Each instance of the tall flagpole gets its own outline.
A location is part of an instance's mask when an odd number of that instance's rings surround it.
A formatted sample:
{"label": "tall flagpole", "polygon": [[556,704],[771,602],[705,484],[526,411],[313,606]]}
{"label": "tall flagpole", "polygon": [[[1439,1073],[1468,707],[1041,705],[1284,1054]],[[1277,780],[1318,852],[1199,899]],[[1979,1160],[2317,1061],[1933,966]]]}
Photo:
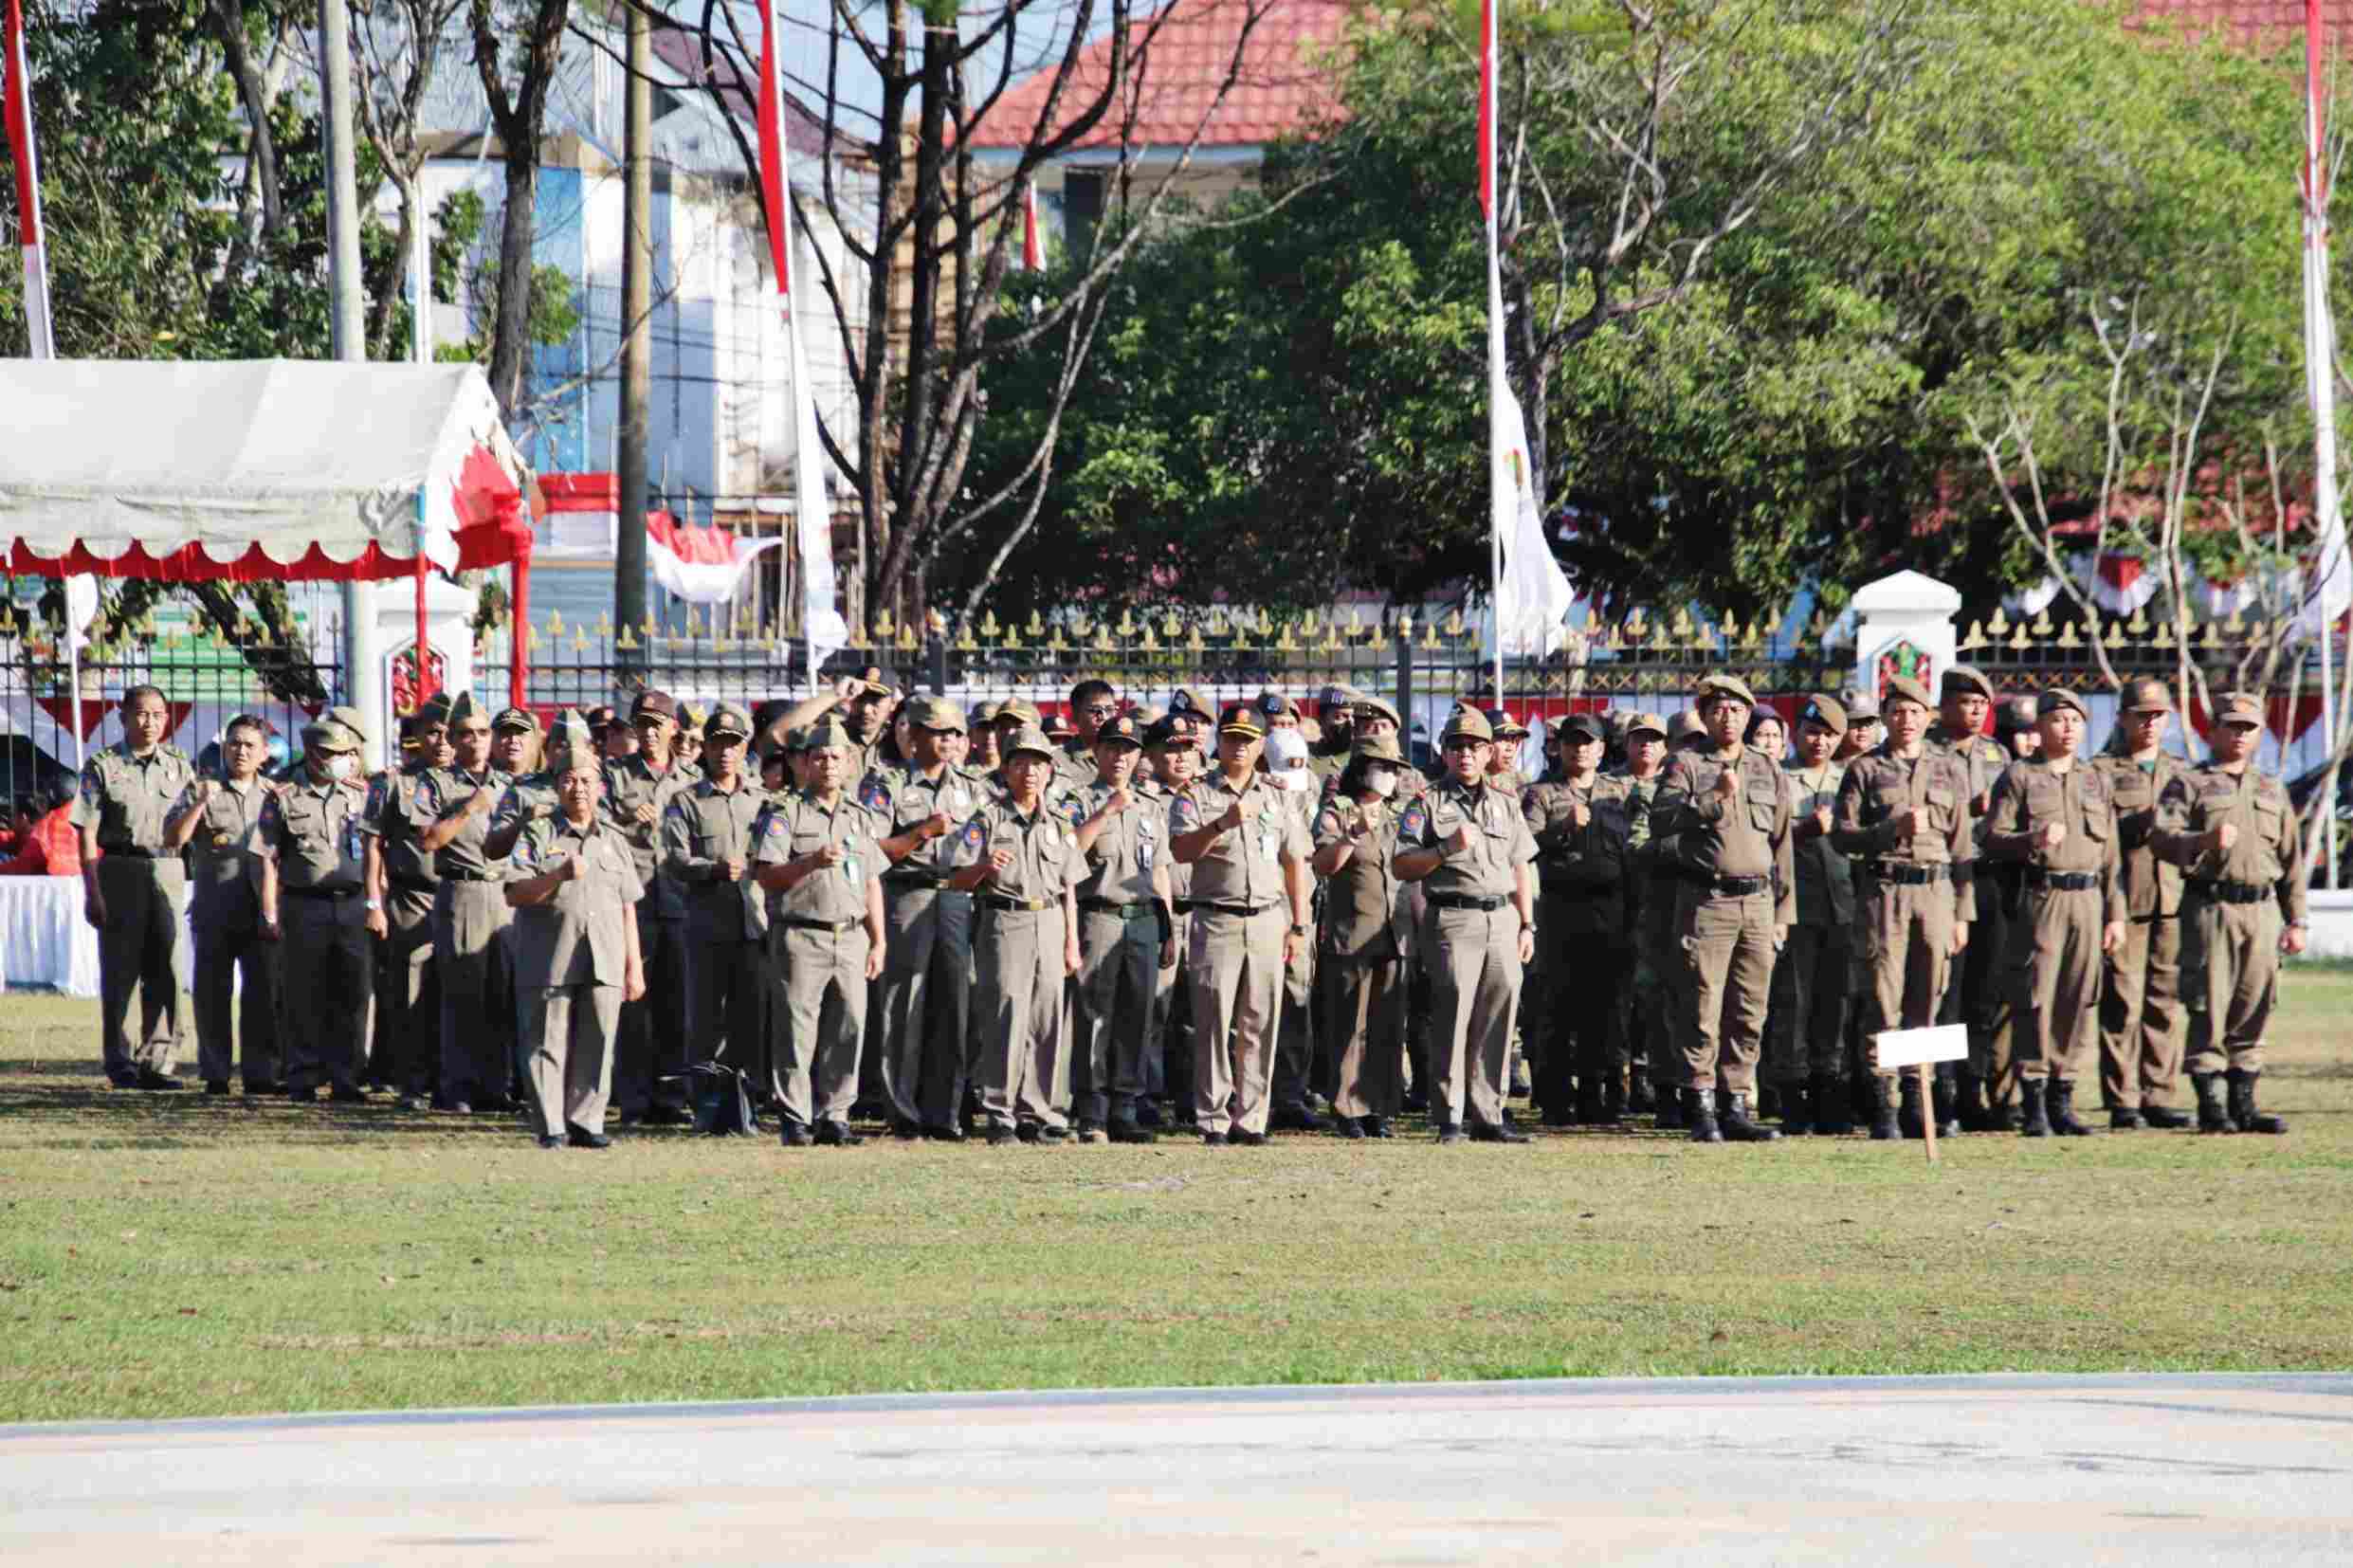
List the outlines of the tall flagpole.
{"label": "tall flagpole", "polygon": [[46,360],[54,356],[52,319],[46,266],[46,238],[42,220],[36,139],[24,40],[24,27],[19,0],[6,0],[6,123],[14,160],[28,337],[27,357]]}
{"label": "tall flagpole", "polygon": [[[2329,195],[2324,100],[2324,26],[2321,0],[2306,0],[2307,126],[2304,246],[2305,328],[2308,395],[2314,425],[2314,519],[2322,554],[2314,576],[2325,596],[2338,564],[2326,556],[2344,549],[2337,471],[2334,385],[2333,329],[2327,303],[2328,250],[2327,211]],[[2318,629],[2323,733],[2333,754],[2336,742],[2336,706],[2332,667],[2335,616],[2324,610]],[[2334,889],[2338,882],[2338,856],[2332,849],[2326,857],[2325,885]],[[2311,848],[2316,851],[2329,835],[2325,830],[2311,835]],[[2323,821],[2333,824],[2333,813],[2323,812]]]}
{"label": "tall flagpole", "polygon": [[1491,601],[1496,629],[1493,676],[1497,705],[1503,704],[1505,624],[1503,602],[1504,531],[1516,514],[1516,498],[1509,489],[1505,469],[1505,397],[1506,391],[1503,301],[1498,244],[1498,96],[1497,0],[1482,0],[1481,92],[1479,118],[1481,198],[1485,224],[1487,297],[1488,444]]}

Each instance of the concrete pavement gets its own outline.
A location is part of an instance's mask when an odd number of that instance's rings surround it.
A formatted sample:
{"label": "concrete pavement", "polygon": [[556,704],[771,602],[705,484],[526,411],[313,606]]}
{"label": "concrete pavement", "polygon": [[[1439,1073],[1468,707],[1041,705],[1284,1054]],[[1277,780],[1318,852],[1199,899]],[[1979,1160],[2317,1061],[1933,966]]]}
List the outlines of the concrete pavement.
{"label": "concrete pavement", "polygon": [[2353,1376],[2154,1376],[1849,1379],[1684,1379],[851,1398],[718,1404],[0,1427],[0,1559],[19,1568],[47,1563],[773,1561],[914,1564],[1060,1562],[1485,1564],[1579,1560],[1650,1564],[1877,1562],[2066,1565],[2353,1562]]}

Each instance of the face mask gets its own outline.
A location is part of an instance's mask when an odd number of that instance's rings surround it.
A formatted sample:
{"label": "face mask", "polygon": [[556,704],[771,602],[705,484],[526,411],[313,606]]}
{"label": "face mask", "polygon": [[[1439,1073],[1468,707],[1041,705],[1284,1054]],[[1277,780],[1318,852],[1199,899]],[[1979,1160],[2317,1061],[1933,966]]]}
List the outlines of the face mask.
{"label": "face mask", "polygon": [[1306,790],[1313,781],[1312,773],[1303,769],[1292,769],[1275,775],[1275,780],[1279,788],[1291,793],[1298,793]]}
{"label": "face mask", "polygon": [[1397,774],[1392,770],[1385,769],[1369,772],[1366,776],[1366,783],[1369,790],[1377,796],[1384,799],[1394,796],[1399,782]]}
{"label": "face mask", "polygon": [[339,754],[331,758],[328,765],[329,776],[337,781],[347,781],[358,775],[359,758],[350,754]]}

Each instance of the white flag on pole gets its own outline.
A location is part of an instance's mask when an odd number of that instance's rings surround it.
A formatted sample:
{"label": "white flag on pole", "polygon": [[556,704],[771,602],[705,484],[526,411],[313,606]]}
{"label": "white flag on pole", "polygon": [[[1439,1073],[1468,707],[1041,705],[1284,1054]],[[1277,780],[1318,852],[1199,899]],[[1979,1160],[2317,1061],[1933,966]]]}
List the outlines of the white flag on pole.
{"label": "white flag on pole", "polygon": [[1534,490],[1529,446],[1523,410],[1514,394],[1500,382],[1493,390],[1502,423],[1493,456],[1498,468],[1490,493],[1496,498],[1492,526],[1503,546],[1504,564],[1497,587],[1498,634],[1504,652],[1539,657],[1550,651],[1553,639],[1572,606],[1575,593],[1547,541]]}
{"label": "white flag on pole", "polygon": [[69,574],[64,581],[64,595],[68,648],[75,653],[90,646],[93,640],[88,629],[100,610],[100,598],[98,581],[94,574]]}

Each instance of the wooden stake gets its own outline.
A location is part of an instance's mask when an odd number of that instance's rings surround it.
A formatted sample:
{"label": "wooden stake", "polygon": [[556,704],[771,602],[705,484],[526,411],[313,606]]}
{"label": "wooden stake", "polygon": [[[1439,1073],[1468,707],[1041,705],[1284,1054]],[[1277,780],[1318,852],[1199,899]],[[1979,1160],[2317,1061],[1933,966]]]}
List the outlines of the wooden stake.
{"label": "wooden stake", "polygon": [[1928,1063],[1916,1064],[1914,1070],[1918,1076],[1926,1158],[1931,1165],[1940,1163],[1937,1137],[1937,1120],[1932,1092],[1932,1069]]}

